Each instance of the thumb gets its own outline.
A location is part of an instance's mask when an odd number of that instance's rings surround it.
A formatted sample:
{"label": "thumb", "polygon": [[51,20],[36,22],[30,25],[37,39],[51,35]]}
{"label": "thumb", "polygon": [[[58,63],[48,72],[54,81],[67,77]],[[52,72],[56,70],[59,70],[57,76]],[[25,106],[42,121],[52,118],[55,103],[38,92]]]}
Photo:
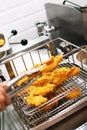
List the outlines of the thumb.
{"label": "thumb", "polygon": [[2,82],[0,83],[0,87],[2,87],[6,89],[7,83],[7,81]]}

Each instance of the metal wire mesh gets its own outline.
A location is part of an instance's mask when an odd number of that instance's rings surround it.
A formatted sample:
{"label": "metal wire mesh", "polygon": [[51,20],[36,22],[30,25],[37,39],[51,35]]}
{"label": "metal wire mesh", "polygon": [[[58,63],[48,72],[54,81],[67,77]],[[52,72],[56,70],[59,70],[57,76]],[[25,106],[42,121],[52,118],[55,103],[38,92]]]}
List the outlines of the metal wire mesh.
{"label": "metal wire mesh", "polygon": [[[13,102],[14,107],[17,112],[20,116],[22,115],[23,120],[24,118],[24,122],[29,129],[32,128],[34,128],[42,123],[46,121],[50,118],[58,113],[59,113],[70,106],[71,106],[82,99],[87,96],[87,80],[86,82],[87,76],[87,46],[77,47],[71,43],[63,39],[59,38],[58,38],[38,46],[37,45],[32,48],[28,48],[28,50],[23,50],[25,51],[7,58],[2,61],[1,62],[1,67],[6,69],[7,73],[7,77],[9,77],[9,79],[13,79],[15,77],[19,75],[25,71],[30,69],[36,64],[41,64],[46,61],[53,55],[59,55],[61,52],[59,50],[53,50],[53,48],[55,49],[55,42],[60,39],[64,46],[63,59],[63,60],[59,66],[60,68],[63,67],[69,67],[76,66],[80,67],[81,70],[79,75],[71,78],[62,84],[62,88],[59,88],[58,91],[56,91],[55,97],[51,99],[45,103],[38,107],[27,106],[24,101],[23,98],[23,97],[28,95],[27,91],[18,97],[14,97]],[[69,94],[69,92],[73,91],[74,87],[76,90],[75,86],[78,86],[79,90],[81,90],[82,94],[77,97],[73,99],[71,99],[67,98],[67,94]],[[57,104],[53,109],[47,111],[43,111],[43,108],[50,105],[55,102],[58,102],[58,106]],[[85,56],[83,56],[83,53],[85,53]],[[27,86],[27,83],[24,84]],[[68,45],[70,46],[67,46]]]}

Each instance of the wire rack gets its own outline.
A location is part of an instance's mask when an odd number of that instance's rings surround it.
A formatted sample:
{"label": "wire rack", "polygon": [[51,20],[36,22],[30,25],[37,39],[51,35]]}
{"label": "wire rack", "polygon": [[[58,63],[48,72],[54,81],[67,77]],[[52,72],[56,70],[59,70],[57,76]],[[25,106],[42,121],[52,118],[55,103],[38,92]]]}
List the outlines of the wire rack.
{"label": "wire rack", "polygon": [[[62,84],[62,87],[58,89],[58,90],[55,95],[55,97],[49,100],[45,103],[36,108],[34,107],[29,106],[25,105],[25,103],[23,99],[23,97],[28,95],[27,92],[21,94],[19,93],[20,96],[18,97],[15,95],[13,99],[12,98],[14,108],[19,116],[23,119],[23,123],[27,126],[28,129],[36,129],[40,128],[44,129],[48,127],[65,118],[71,114],[85,106],[87,104],[85,103],[87,100],[86,98],[87,94],[87,62],[87,46],[85,45],[81,47],[78,47],[67,41],[61,38],[57,38],[53,40],[51,40],[41,45],[35,45],[22,51],[17,54],[9,56],[5,58],[1,61],[1,66],[2,70],[6,70],[6,74],[4,74],[7,80],[8,79],[12,79],[17,76],[24,72],[24,71],[28,70],[36,64],[41,64],[46,61],[53,55],[58,55],[61,53],[63,53],[63,60],[60,64],[59,67],[70,67],[75,66],[80,67],[81,70],[79,75],[71,78]],[[67,94],[72,91],[73,91],[74,87],[76,90],[75,86],[78,86],[79,89],[82,93],[77,97],[73,99],[71,99],[67,98]],[[43,111],[43,107],[44,108],[53,104],[54,102],[58,102],[58,104],[52,109],[47,111]],[[59,40],[61,40],[61,42],[63,45],[63,51],[61,51],[57,48],[55,48],[55,43],[59,45],[60,44]],[[30,84],[30,80],[28,81],[23,83],[22,86],[24,86],[23,89],[25,89]],[[13,91],[18,87],[13,86],[12,87],[12,91]],[[67,113],[66,115],[65,117],[65,113]],[[54,117],[55,114],[55,119]]]}

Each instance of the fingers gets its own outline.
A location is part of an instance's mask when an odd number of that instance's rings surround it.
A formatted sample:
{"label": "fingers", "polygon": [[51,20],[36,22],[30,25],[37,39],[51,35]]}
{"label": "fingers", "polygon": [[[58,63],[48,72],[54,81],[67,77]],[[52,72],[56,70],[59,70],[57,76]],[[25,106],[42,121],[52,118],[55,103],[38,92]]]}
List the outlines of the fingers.
{"label": "fingers", "polygon": [[11,104],[11,99],[8,94],[5,93],[5,100],[6,98],[5,102],[5,106],[7,106]]}
{"label": "fingers", "polygon": [[0,83],[0,87],[2,87],[6,89],[7,83],[7,81],[3,81],[5,82]]}
{"label": "fingers", "polygon": [[5,106],[4,99],[5,101],[5,97],[2,95],[0,95],[0,111],[4,110]]}
{"label": "fingers", "polygon": [[11,102],[11,100],[9,96],[6,92],[6,82],[3,82],[0,86],[0,111],[4,110],[6,106],[8,106]]}

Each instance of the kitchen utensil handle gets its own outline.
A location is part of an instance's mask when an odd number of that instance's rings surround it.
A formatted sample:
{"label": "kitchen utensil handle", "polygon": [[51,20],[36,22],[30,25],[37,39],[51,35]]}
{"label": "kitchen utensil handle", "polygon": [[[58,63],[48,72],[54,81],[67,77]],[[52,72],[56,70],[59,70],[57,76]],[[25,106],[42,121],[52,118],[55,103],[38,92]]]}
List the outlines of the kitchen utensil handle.
{"label": "kitchen utensil handle", "polygon": [[66,1],[67,2],[80,8],[81,8],[81,6],[70,1],[66,0],[64,0],[63,2],[64,6]]}
{"label": "kitchen utensil handle", "polygon": [[28,76],[33,74],[39,72],[42,67],[46,65],[44,64],[45,65],[41,65],[41,66],[30,70],[25,72],[25,73],[22,74],[13,79],[7,83],[7,90],[5,91],[9,92],[9,90],[10,90],[12,85],[25,76]]}
{"label": "kitchen utensil handle", "polygon": [[25,74],[20,75],[15,78],[11,80],[7,83],[7,89],[10,87],[16,82],[25,76],[27,74],[23,73]]}
{"label": "kitchen utensil handle", "polygon": [[31,75],[39,71],[40,71],[40,70],[42,66],[40,66],[40,67],[32,69],[28,71],[27,71],[24,73],[18,76],[7,83],[7,87],[10,87],[11,86],[16,82],[25,76]]}
{"label": "kitchen utensil handle", "polygon": [[[13,79],[7,83],[7,90],[6,88],[7,93],[11,96],[9,97],[13,97],[16,93],[19,93],[17,92],[21,90],[25,87],[23,86],[21,86],[17,88],[13,88],[12,90],[12,85],[25,76],[27,76],[31,75],[40,71],[42,67],[46,65],[47,64],[44,64],[38,67],[25,72],[25,73],[22,74]],[[32,78],[31,80],[30,78],[29,84],[31,84],[35,79],[36,78]]]}
{"label": "kitchen utensil handle", "polygon": [[30,86],[35,80],[35,78],[33,78],[28,82],[26,83],[28,84],[25,84],[12,90],[13,91],[8,92],[8,94],[10,97],[11,98],[12,98],[21,91],[26,88],[28,87],[26,86]]}

